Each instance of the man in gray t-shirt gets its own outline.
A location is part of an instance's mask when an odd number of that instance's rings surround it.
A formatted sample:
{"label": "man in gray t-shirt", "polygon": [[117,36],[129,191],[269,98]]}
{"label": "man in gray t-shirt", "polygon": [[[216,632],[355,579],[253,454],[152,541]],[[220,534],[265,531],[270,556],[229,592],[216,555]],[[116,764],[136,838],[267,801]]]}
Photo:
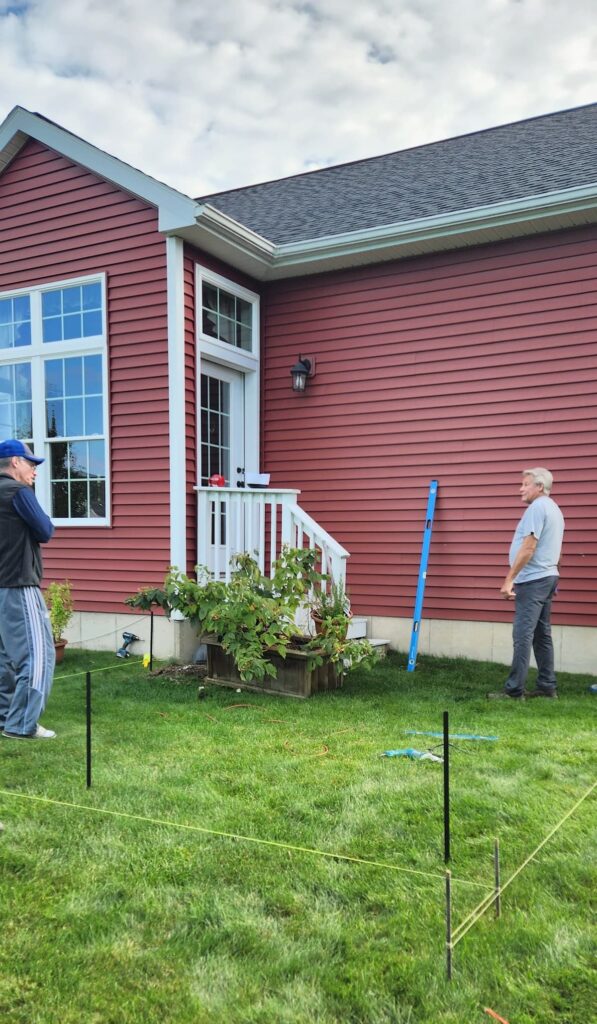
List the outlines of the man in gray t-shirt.
{"label": "man in gray t-shirt", "polygon": [[559,577],[558,569],[564,530],[564,520],[560,508],[549,496],[553,483],[552,474],[542,466],[523,471],[520,492],[522,501],[528,505],[517,527],[511,544],[509,557],[510,567],[500,591],[505,600],[515,599],[515,612],[513,628],[513,661],[503,694],[488,695],[524,699],[524,690],[530,662],[531,647],[535,655],[538,669],[536,689],[527,696],[556,698],[557,692],[550,618],[551,605]]}

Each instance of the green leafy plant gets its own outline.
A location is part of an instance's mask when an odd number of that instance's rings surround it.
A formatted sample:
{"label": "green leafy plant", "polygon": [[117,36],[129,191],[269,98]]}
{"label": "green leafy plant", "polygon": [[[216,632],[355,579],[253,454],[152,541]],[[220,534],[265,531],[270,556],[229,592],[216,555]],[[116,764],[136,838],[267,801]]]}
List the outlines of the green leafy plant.
{"label": "green leafy plant", "polygon": [[319,586],[312,591],[310,603],[312,616],[317,619],[324,620],[340,616],[351,617],[351,604],[343,583],[335,581],[330,578],[324,578]]}
{"label": "green leafy plant", "polygon": [[54,642],[60,642],[64,640],[63,633],[71,620],[74,612],[74,605],[72,595],[72,587],[69,579],[62,582],[55,581],[49,584],[45,592],[45,598],[49,613],[50,623]]}
{"label": "green leafy plant", "polygon": [[131,607],[137,608],[144,611],[152,611],[155,606],[161,608],[165,611],[169,611],[170,607],[167,595],[165,590],[160,588],[143,587],[135,594],[125,598],[124,603]]}
{"label": "green leafy plant", "polygon": [[274,564],[272,578],[266,577],[252,558],[246,554],[235,556],[230,582],[213,580],[205,567],[197,566],[198,580],[194,581],[174,567],[166,578],[164,587],[169,607],[178,611],[193,623],[200,635],[216,637],[225,652],[233,657],[241,679],[262,681],[266,676],[276,677],[276,668],[270,659],[273,653],[285,658],[289,648],[299,648],[308,654],[312,665],[321,665],[326,658],[346,668],[356,664],[372,665],[378,657],[367,641],[346,640],[347,617],[344,616],[344,636],[339,621],[335,628],[331,628],[325,638],[303,636],[296,625],[296,614],[300,606],[308,604],[314,587],[319,587],[326,577],[315,569],[316,552],[308,549],[285,548]]}

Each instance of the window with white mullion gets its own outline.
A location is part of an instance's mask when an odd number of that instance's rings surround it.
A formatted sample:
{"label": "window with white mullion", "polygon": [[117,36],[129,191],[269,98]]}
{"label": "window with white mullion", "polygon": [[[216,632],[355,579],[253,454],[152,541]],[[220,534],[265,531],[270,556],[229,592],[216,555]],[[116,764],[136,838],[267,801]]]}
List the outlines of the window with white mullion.
{"label": "window with white mullion", "polygon": [[196,314],[197,332],[202,353],[224,364],[244,369],[253,370],[257,367],[259,358],[259,295],[215,273],[197,265],[196,272]]}
{"label": "window with white mullion", "polygon": [[[86,278],[43,286],[8,296],[0,295],[0,345],[0,431],[3,436],[16,436],[30,443],[36,453],[46,457],[38,476],[38,487],[53,518],[60,525],[95,525],[108,521],[107,452],[107,385],[105,323],[105,290],[103,278]],[[30,327],[30,342],[24,347],[23,338],[27,340],[28,323]],[[30,357],[16,361],[16,354]]]}

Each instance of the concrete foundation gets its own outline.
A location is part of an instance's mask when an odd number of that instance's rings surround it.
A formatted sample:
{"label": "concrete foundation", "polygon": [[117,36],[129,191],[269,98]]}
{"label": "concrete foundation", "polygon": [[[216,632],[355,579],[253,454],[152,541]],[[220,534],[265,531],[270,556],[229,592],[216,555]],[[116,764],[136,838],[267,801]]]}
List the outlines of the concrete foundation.
{"label": "concrete foundation", "polygon": [[[512,653],[511,624],[425,619],[421,622],[418,652],[424,654],[463,657],[509,665]],[[134,632],[142,639],[128,648],[134,656],[149,653],[150,631],[150,615],[136,615],[132,614],[75,613],[66,633],[69,645],[91,650],[117,650],[122,644],[122,632]],[[556,670],[597,675],[597,628],[562,626],[553,626]],[[198,636],[188,622],[183,620],[169,620],[163,616],[154,615],[154,656],[159,659],[172,659],[183,663],[192,661],[199,644]],[[412,619],[384,617],[367,617],[367,636],[386,640],[392,649],[408,652],[410,646]]]}
{"label": "concrete foundation", "polygon": [[[509,665],[512,657],[512,624],[454,620],[432,620],[421,621],[418,652],[424,654],[463,657]],[[565,626],[552,626],[556,670],[597,675],[597,628]],[[370,617],[368,635],[388,640],[391,648],[406,652],[411,648],[412,620],[386,617]]]}
{"label": "concrete foundation", "polygon": [[[129,614],[87,613],[75,613],[65,633],[70,648],[75,647],[80,649],[117,651],[123,644],[122,635],[124,631],[135,633],[141,641],[132,643],[128,649],[132,655],[141,656],[150,652],[150,614],[136,614],[133,608]],[[183,663],[191,662],[199,645],[199,641],[195,631],[186,620],[170,620],[162,615],[154,615],[153,654],[155,658],[165,660],[171,659]]]}

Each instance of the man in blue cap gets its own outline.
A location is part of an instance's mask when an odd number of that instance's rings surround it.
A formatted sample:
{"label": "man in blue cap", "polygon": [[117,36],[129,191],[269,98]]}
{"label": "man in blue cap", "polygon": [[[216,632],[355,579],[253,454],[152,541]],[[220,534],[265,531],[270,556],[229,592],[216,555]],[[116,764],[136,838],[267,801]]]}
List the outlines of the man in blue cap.
{"label": "man in blue cap", "polygon": [[0,442],[0,724],[4,737],[12,739],[50,739],[56,737],[54,732],[39,725],[38,720],[45,708],[52,684],[55,661],[55,653],[47,609],[40,588],[42,573],[41,543],[49,542],[54,530],[53,524],[36,499],[33,489],[37,466],[45,460],[36,456],[23,441],[13,439]]}

